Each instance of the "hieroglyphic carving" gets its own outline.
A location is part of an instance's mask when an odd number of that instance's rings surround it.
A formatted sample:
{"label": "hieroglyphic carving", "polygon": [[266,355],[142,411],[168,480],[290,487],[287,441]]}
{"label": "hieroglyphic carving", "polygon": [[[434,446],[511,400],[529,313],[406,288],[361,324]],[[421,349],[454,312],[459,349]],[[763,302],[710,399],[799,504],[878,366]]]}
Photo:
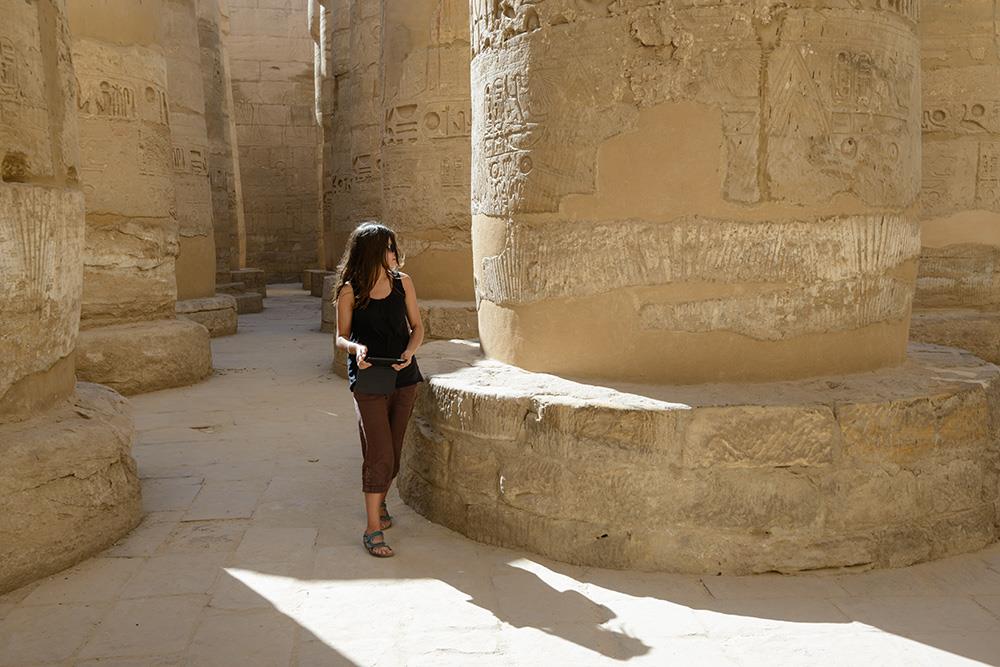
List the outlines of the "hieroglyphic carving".
{"label": "hieroglyphic carving", "polygon": [[979,153],[976,173],[975,196],[975,204],[976,208],[996,211],[1000,209],[1000,141],[984,141],[979,144]]}
{"label": "hieroglyphic carving", "polygon": [[1000,101],[984,99],[925,99],[922,121],[922,129],[925,134],[944,132],[964,134],[1000,133]]}
{"label": "hieroglyphic carving", "polygon": [[147,85],[145,89],[145,96],[146,106],[143,112],[143,119],[150,122],[159,123],[165,125],[169,125],[169,104],[167,94],[165,90],[157,86]]}
{"label": "hieroglyphic carving", "polygon": [[139,173],[143,175],[165,175],[172,161],[169,134],[165,131],[139,125],[138,157]]}
{"label": "hieroglyphic carving", "polygon": [[134,88],[123,82],[101,79],[78,82],[78,109],[81,115],[94,118],[99,117],[103,118],[132,120],[136,118],[137,113],[136,102],[136,96]]}
{"label": "hieroglyphic carving", "polygon": [[543,129],[542,118],[529,113],[531,106],[527,97],[526,80],[521,73],[515,72],[494,78],[485,84],[482,97],[484,128],[480,141],[486,165],[488,196],[493,201],[508,201],[513,209],[520,202],[526,178],[535,164],[529,151]]}
{"label": "hieroglyphic carving", "polygon": [[16,97],[20,91],[18,68],[18,57],[17,52],[12,42],[8,39],[4,38],[0,38],[0,97]]}
{"label": "hieroglyphic carving", "polygon": [[208,166],[206,157],[207,153],[207,149],[203,147],[194,147],[174,146],[172,150],[172,163],[175,172],[184,173],[200,176],[204,176],[208,175]]}
{"label": "hieroglyphic carving", "polygon": [[[768,169],[774,197],[823,198],[847,189],[871,204],[909,205],[917,193],[916,171],[910,171],[910,179],[889,178],[903,165],[911,165],[919,154],[919,136],[912,131],[919,110],[918,59],[917,39],[912,29],[882,17],[880,28],[885,38],[880,43],[869,38],[873,25],[856,17],[833,17],[812,23],[796,22],[784,36],[783,44],[775,49],[769,77],[767,134],[771,137]],[[792,153],[806,156],[804,165],[786,159]]]}
{"label": "hieroglyphic carving", "polygon": [[536,6],[539,0],[472,0],[470,8],[471,43],[473,56],[490,47],[498,45],[514,37],[539,29],[541,24]]}
{"label": "hieroglyphic carving", "polygon": [[451,103],[441,102],[400,104],[386,110],[383,131],[383,145],[387,146],[417,143],[418,141],[471,136],[471,109],[467,103],[457,101]]}
{"label": "hieroglyphic carving", "polygon": [[914,22],[919,21],[920,15],[920,0],[879,0],[879,8],[892,11]]}

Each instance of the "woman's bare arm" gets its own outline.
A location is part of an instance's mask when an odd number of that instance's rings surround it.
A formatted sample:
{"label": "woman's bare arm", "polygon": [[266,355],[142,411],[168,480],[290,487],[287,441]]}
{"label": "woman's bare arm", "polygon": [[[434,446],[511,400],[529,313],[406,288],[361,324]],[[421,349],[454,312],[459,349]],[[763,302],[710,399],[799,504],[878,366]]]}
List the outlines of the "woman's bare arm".
{"label": "woman's bare arm", "polygon": [[348,282],[341,291],[337,299],[337,328],[336,347],[356,356],[360,368],[367,368],[370,364],[363,360],[367,353],[366,346],[350,341],[354,302],[353,290]]}

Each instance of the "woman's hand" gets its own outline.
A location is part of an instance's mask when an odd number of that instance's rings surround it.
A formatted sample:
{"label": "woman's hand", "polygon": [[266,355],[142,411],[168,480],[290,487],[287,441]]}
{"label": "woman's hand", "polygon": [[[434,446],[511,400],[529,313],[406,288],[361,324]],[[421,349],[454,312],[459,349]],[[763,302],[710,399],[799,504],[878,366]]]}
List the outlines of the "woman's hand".
{"label": "woman's hand", "polygon": [[354,354],[355,354],[359,369],[365,369],[369,368],[373,365],[366,361],[366,357],[368,351],[366,346],[359,344],[355,344]]}
{"label": "woman's hand", "polygon": [[397,364],[393,364],[392,368],[399,371],[409,366],[412,362],[414,354],[411,350],[405,350],[400,354],[400,358],[404,360],[405,363]]}

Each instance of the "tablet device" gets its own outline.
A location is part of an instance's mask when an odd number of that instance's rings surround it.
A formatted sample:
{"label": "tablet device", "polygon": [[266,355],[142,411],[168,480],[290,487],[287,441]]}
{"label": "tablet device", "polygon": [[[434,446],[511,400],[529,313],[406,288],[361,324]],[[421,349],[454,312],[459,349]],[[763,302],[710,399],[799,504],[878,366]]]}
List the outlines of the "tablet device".
{"label": "tablet device", "polygon": [[379,357],[368,356],[364,358],[366,361],[374,366],[390,366],[394,364],[401,364],[405,363],[405,360],[399,358]]}
{"label": "tablet device", "polygon": [[373,366],[372,367],[358,370],[356,383],[352,391],[367,394],[378,394],[387,395],[393,393],[396,388],[397,371],[389,366]]}

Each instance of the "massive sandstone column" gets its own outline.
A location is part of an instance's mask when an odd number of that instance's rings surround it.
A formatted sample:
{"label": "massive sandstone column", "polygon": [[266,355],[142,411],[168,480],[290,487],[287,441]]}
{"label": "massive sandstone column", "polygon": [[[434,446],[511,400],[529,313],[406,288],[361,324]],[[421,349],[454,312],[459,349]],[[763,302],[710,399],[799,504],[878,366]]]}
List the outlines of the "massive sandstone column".
{"label": "massive sandstone column", "polygon": [[208,160],[212,198],[212,209],[216,256],[216,290],[234,296],[239,314],[261,312],[266,291],[266,276],[262,269],[248,268],[246,264],[246,230],[243,193],[236,136],[232,82],[227,44],[229,37],[229,20],[226,0],[198,0],[198,36],[201,53],[201,71],[209,152]]}
{"label": "massive sandstone column", "polygon": [[380,102],[381,92],[379,59],[381,55],[381,0],[349,0],[349,52],[348,73],[344,82],[346,90],[341,93],[338,79],[337,103],[344,102],[341,133],[347,132],[348,155],[333,159],[337,169],[334,179],[333,216],[333,253],[338,254],[343,252],[347,238],[358,223],[368,219],[381,219],[382,213],[381,171],[380,146],[381,141]]}
{"label": "massive sandstone column", "polygon": [[73,0],[69,5],[74,60],[79,84],[78,116],[80,125],[81,173],[87,205],[87,221],[84,284],[78,376],[106,384],[128,394],[194,383],[212,372],[208,330],[192,322],[174,318],[177,293],[175,270],[178,242],[171,155],[170,110],[165,61],[158,39],[165,6],[156,0],[135,5],[88,0]]}
{"label": "massive sandstone column", "polygon": [[63,568],[109,545],[135,525],[140,516],[139,487],[132,454],[133,427],[127,404],[117,393],[97,385],[76,382],[74,371],[83,282],[84,232],[84,198],[80,188],[75,83],[63,0],[0,0],[0,247],[0,448],[0,593]]}
{"label": "massive sandstone column", "polygon": [[329,47],[330,67],[329,76],[331,89],[324,98],[324,113],[329,113],[330,136],[324,136],[324,188],[329,188],[329,196],[324,192],[324,231],[327,254],[326,269],[334,270],[340,262],[344,247],[344,243],[355,219],[353,212],[352,191],[354,176],[352,153],[352,35],[351,24],[354,0],[329,0],[330,24]]}
{"label": "massive sandstone column", "polygon": [[210,182],[210,152],[206,126],[205,99],[198,25],[197,0],[165,0],[161,29],[166,62],[175,207],[178,224],[178,253],[175,269],[178,301],[176,308],[178,315],[206,326],[213,337],[237,333],[236,299],[229,295],[216,295],[216,261],[213,198]]}
{"label": "massive sandstone column", "polygon": [[905,346],[920,243],[917,223],[910,215],[920,187],[920,84],[917,3],[906,0],[793,0],[611,2],[474,0],[472,4],[472,196],[474,265],[484,358],[460,358],[467,346],[437,342],[422,350],[421,365],[431,378],[420,392],[399,478],[400,493],[419,512],[477,539],[589,565],[720,573],[895,566],[982,547],[997,537],[998,368],[956,349]]}
{"label": "massive sandstone column", "polygon": [[996,92],[1000,83],[1000,54],[996,42],[995,3],[981,0],[956,3],[924,3],[924,17],[921,24],[923,75],[923,133],[922,248],[911,338],[965,348],[994,363],[1000,362],[1000,101]]}
{"label": "massive sandstone column", "polygon": [[847,1],[794,2],[780,11],[739,2],[713,8],[682,1],[623,12],[598,2],[572,12],[559,0],[505,6],[473,1],[473,234],[481,338],[487,355],[534,371],[687,383],[724,380],[762,380],[871,369],[900,363],[904,357],[918,246],[918,227],[906,214],[919,189],[919,66],[916,36],[905,15],[890,9],[855,10]]}
{"label": "massive sandstone column", "polygon": [[406,252],[405,271],[412,275],[428,315],[426,323],[429,336],[441,338],[476,338],[476,315],[472,274],[471,221],[469,209],[471,116],[469,82],[469,25],[467,0],[413,0],[404,3],[382,0],[381,118],[383,123],[381,152],[382,219],[400,234],[400,241]]}
{"label": "massive sandstone column", "polygon": [[228,15],[223,11],[222,0],[198,0],[198,31],[201,60],[206,129],[209,145],[208,159],[212,196],[215,237],[217,282],[228,282],[230,271],[240,269],[246,262],[246,244],[242,189],[238,165],[238,152],[235,138],[236,132],[233,114],[232,85],[226,40],[228,36]]}
{"label": "massive sandstone column", "polygon": [[315,264],[318,251],[319,222],[316,147],[320,137],[314,111],[314,49],[309,27],[307,2],[253,2],[231,4],[229,48],[247,232],[247,264],[265,270],[269,280],[295,280],[302,270]]}

